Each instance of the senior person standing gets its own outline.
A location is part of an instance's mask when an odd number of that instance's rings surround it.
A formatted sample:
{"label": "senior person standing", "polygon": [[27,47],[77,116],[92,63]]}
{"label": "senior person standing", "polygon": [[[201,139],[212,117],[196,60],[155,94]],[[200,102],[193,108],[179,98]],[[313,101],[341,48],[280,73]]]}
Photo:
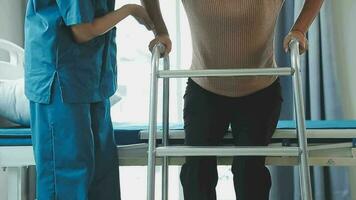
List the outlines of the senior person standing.
{"label": "senior person standing", "polygon": [[[231,125],[235,146],[265,146],[269,144],[279,119],[282,100],[280,84],[277,76],[254,76],[252,77],[214,77],[192,78],[188,79],[186,91],[184,97],[184,115],[185,143],[190,146],[219,146],[230,124]],[[248,68],[271,68],[276,67],[274,56],[274,32],[277,19],[284,1],[280,0],[182,0],[190,25],[193,47],[193,57],[191,69],[225,69]],[[233,157],[232,170],[234,177],[234,184],[237,200],[261,200],[268,199],[271,186],[271,179],[269,171],[265,166],[265,157]],[[216,157],[187,157],[180,176],[185,200],[216,200],[216,193],[215,189],[218,179]],[[305,0],[304,6],[295,24],[285,39],[284,48],[288,51],[288,44],[294,38],[299,39],[301,54],[307,49],[306,32],[322,6],[323,0]],[[142,1],[155,25],[156,38],[151,42],[150,48],[159,41],[166,46],[166,54],[171,50],[171,42],[160,11],[158,0],[142,0]]]}

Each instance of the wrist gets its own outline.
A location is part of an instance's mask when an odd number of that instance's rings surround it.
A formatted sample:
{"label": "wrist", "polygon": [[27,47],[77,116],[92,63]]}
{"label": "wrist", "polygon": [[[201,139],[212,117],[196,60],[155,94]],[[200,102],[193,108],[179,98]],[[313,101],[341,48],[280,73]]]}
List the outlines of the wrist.
{"label": "wrist", "polygon": [[297,34],[302,35],[305,37],[306,35],[306,31],[300,30],[302,29],[294,28],[289,32]]}
{"label": "wrist", "polygon": [[155,37],[169,37],[169,35],[168,31],[158,31],[160,32],[155,32]]}
{"label": "wrist", "polygon": [[127,4],[123,6],[122,5],[121,9],[125,10],[126,14],[129,15],[133,15],[134,14],[136,9],[135,4]]}

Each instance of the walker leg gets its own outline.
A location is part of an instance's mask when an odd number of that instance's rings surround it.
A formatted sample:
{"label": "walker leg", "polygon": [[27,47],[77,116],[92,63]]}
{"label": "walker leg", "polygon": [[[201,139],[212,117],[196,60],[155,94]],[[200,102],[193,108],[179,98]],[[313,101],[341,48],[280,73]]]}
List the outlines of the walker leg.
{"label": "walker leg", "polygon": [[8,190],[8,200],[25,200],[27,199],[26,190],[26,173],[27,175],[26,167],[11,167],[7,168],[8,183],[7,188],[8,186],[7,192]]}
{"label": "walker leg", "polygon": [[[164,77],[163,82],[163,128],[162,143],[163,147],[168,145],[169,133],[169,79]],[[167,157],[163,157],[162,170],[162,200],[168,200],[168,190],[169,178],[168,180],[169,174],[169,158]],[[169,70],[169,58],[165,56],[164,61],[164,70]]]}
{"label": "walker leg", "polygon": [[299,157],[300,163],[299,161],[300,183],[301,193],[303,200],[312,200],[312,194],[309,168],[308,157],[307,141],[306,136],[305,115],[303,95],[302,87],[301,70],[300,63],[299,44],[296,40],[290,44],[298,47],[291,48],[291,52],[292,66],[295,70],[295,74],[293,76],[293,85],[294,101],[296,120],[298,138],[299,146],[301,153]]}
{"label": "walker leg", "polygon": [[157,107],[158,85],[158,77],[157,73],[159,64],[159,60],[160,56],[159,48],[154,48],[154,51],[151,63],[152,67],[151,71],[150,92],[150,96],[149,119],[149,138],[148,155],[147,178],[148,182],[147,183],[147,200],[155,200],[155,177],[156,155],[156,143],[157,121]]}

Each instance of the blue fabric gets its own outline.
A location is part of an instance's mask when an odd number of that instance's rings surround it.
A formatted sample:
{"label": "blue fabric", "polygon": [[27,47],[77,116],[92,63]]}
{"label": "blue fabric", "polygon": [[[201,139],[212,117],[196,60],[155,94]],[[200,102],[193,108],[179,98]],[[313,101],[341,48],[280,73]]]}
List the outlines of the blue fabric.
{"label": "blue fabric", "polygon": [[12,137],[16,138],[21,137],[30,137],[32,133],[30,128],[0,128],[0,137]]}
{"label": "blue fabric", "polygon": [[0,146],[30,146],[32,145],[32,141],[31,137],[6,137],[0,136]]}
{"label": "blue fabric", "polygon": [[77,24],[84,23],[92,22],[94,18],[94,7],[93,3],[95,3],[91,0],[56,0],[58,8],[59,11],[65,24],[68,26]]}
{"label": "blue fabric", "polygon": [[[114,123],[113,127],[115,140],[117,145],[124,145],[135,144],[145,142],[140,139],[139,136],[140,131],[149,129],[148,128],[147,124],[141,124],[119,123]],[[27,128],[0,128],[0,146],[28,146],[32,145],[31,139],[31,129]],[[308,129],[356,129],[356,120],[341,120],[337,121],[331,120],[307,121],[306,124]],[[277,128],[280,129],[291,129],[295,128],[295,122],[288,120],[279,121]],[[170,127],[171,130],[183,130],[183,124],[171,124]],[[161,129],[161,126],[158,126],[158,129]]]}
{"label": "blue fabric", "polygon": [[50,104],[41,104],[30,101],[31,119],[32,137],[37,177],[36,186],[37,192],[36,192],[38,200],[53,199],[82,200],[97,200],[101,199],[110,200],[120,200],[117,150],[113,136],[113,128],[110,115],[110,103],[109,98],[101,102],[77,104],[65,103],[62,101],[58,81],[55,81],[53,88],[52,99]]}
{"label": "blue fabric", "polygon": [[[147,130],[148,128],[147,124],[140,124],[118,123],[113,124],[114,131],[114,135],[115,141],[117,145],[123,145],[136,144],[144,142],[139,138],[139,134],[141,130]],[[28,146],[32,145],[31,137],[32,133],[30,128],[23,128],[0,128],[0,146]],[[183,130],[183,125],[179,124],[170,125],[170,129],[179,130]],[[161,129],[160,125],[157,129]]]}
{"label": "blue fabric", "polygon": [[[32,145],[31,134],[32,134],[30,128],[25,128],[27,129],[0,129],[0,146],[30,146]],[[139,132],[141,131],[136,129],[130,130],[115,129],[114,132],[114,138],[117,145],[125,145],[143,143],[141,142],[144,142],[139,139]]]}
{"label": "blue fabric", "polygon": [[114,0],[102,0],[98,1],[88,0],[28,0],[25,22],[25,92],[27,97],[32,101],[40,103],[50,103],[51,90],[51,86],[56,75],[59,79],[64,102],[71,103],[87,103],[100,101],[109,97],[116,91],[117,76],[116,55],[116,46],[115,42],[116,30],[114,29],[103,35],[95,38],[87,42],[79,44],[73,40],[71,30],[69,26],[82,23],[91,22],[97,17],[101,16],[114,9]]}
{"label": "blue fabric", "polygon": [[[356,121],[354,120],[308,120],[307,122],[306,120],[306,125],[307,129],[356,129]],[[282,120],[284,121],[279,121],[278,125],[278,129],[293,129],[296,127],[296,123],[294,121],[288,120]]]}

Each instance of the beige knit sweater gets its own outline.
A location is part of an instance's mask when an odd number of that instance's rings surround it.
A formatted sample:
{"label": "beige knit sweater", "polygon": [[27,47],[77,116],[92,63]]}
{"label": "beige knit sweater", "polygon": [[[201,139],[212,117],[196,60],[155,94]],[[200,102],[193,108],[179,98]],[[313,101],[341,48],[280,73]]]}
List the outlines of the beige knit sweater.
{"label": "beige knit sweater", "polygon": [[[218,69],[241,68],[267,68],[276,67],[274,59],[274,48],[273,44],[275,24],[283,2],[283,0],[182,0],[184,6],[187,14],[190,25],[193,44],[193,57],[191,69]],[[195,82],[205,89],[217,94],[232,97],[238,97],[248,95],[269,86],[275,81],[276,76],[253,76],[251,77],[231,77],[219,78],[215,77],[205,78],[192,78]]]}

